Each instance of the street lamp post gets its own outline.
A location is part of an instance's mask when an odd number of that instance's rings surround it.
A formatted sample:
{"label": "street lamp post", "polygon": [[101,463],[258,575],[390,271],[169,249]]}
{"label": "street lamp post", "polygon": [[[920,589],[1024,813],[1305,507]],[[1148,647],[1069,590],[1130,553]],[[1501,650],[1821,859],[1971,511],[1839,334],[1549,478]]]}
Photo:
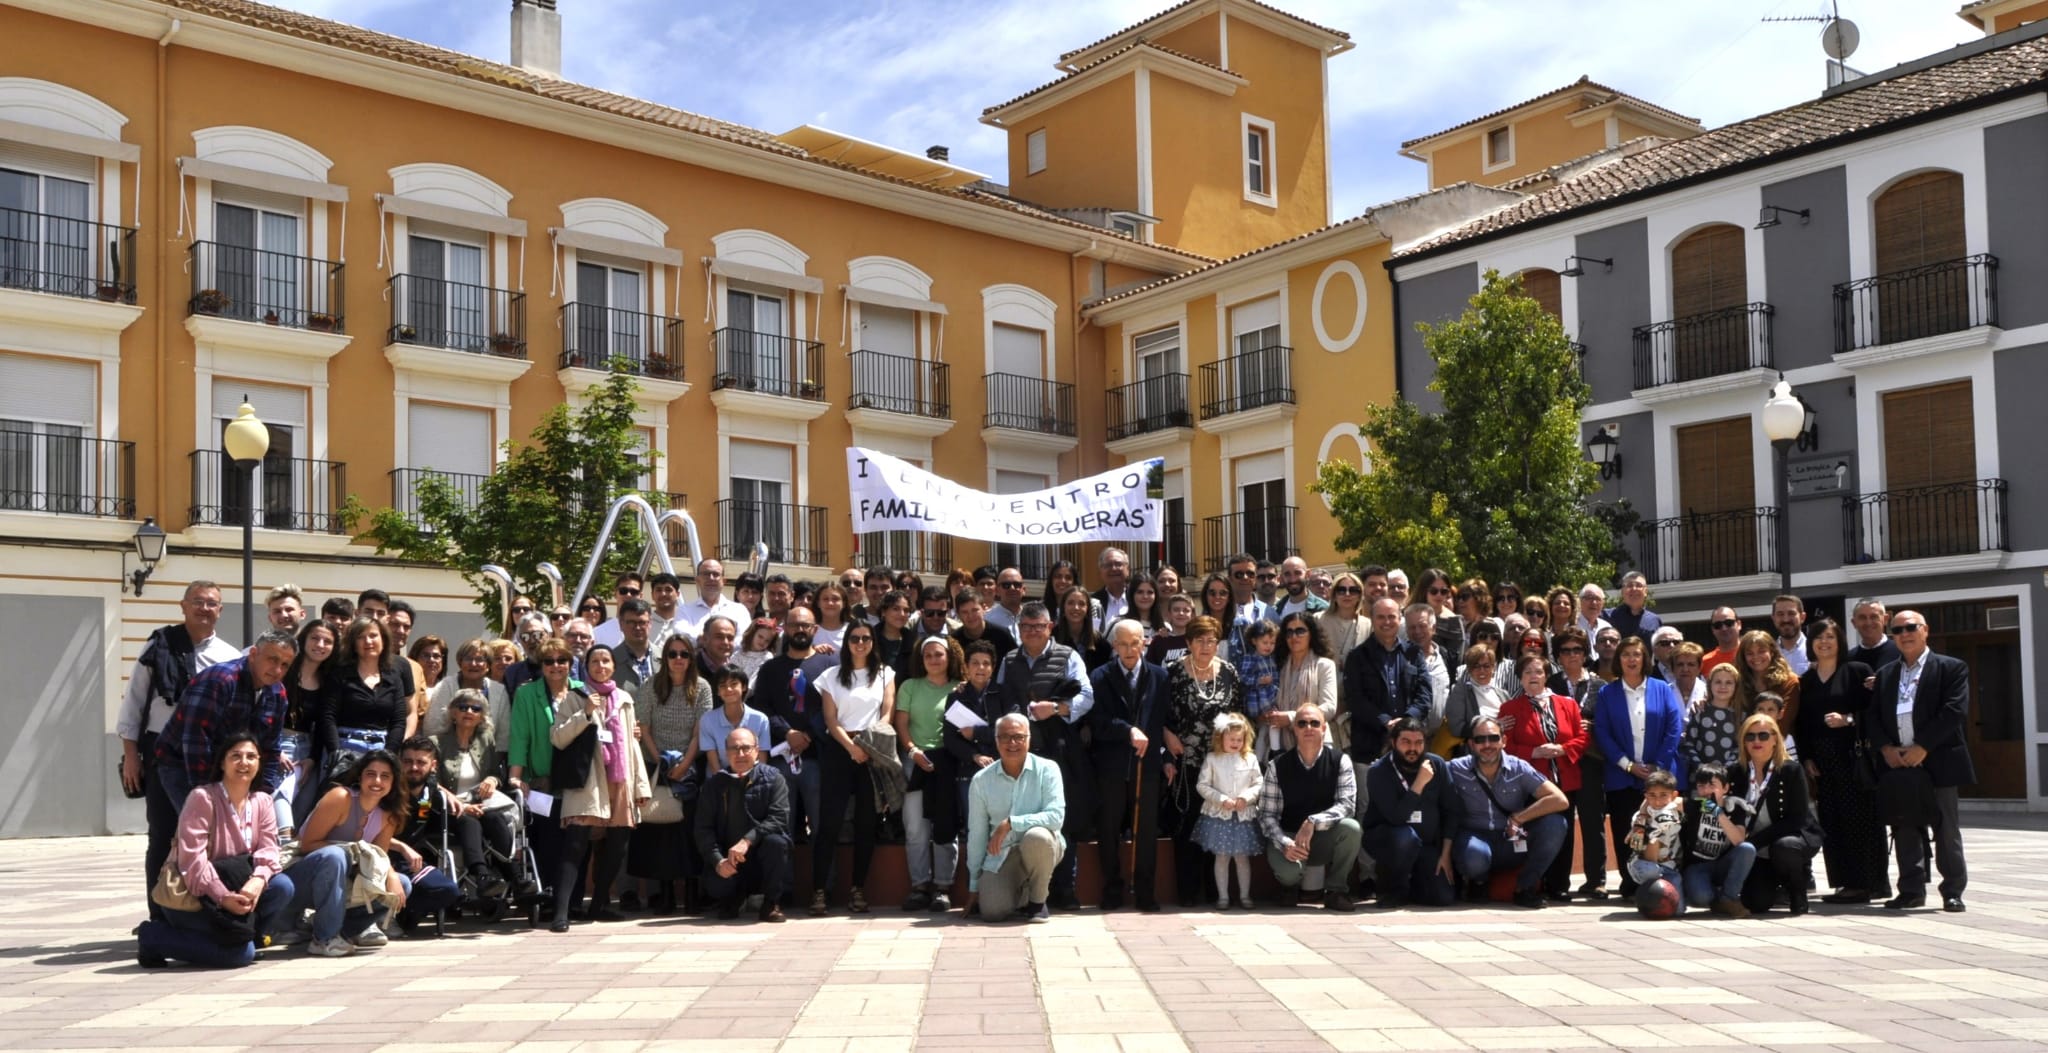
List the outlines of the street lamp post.
{"label": "street lamp post", "polygon": [[1791,528],[1789,510],[1789,452],[1806,426],[1806,406],[1792,393],[1790,383],[1781,379],[1774,387],[1763,408],[1763,428],[1775,451],[1777,518],[1776,531],[1778,560],[1780,565],[1780,592],[1789,594],[1791,590]]}
{"label": "street lamp post", "polygon": [[248,647],[253,641],[253,523],[258,505],[259,472],[269,445],[268,427],[256,416],[252,405],[245,402],[225,429],[223,447],[235,470],[247,472],[248,483],[243,517],[243,572],[244,600],[242,644]]}

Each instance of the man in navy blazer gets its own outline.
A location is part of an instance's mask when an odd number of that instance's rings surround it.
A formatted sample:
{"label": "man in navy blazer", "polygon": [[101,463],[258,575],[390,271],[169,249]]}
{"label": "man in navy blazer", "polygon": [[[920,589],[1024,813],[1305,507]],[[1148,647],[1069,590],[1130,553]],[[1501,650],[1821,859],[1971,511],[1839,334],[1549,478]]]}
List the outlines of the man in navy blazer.
{"label": "man in navy blazer", "polygon": [[1113,622],[1108,635],[1116,657],[1090,674],[1095,702],[1088,715],[1097,788],[1097,850],[1103,886],[1100,904],[1105,911],[1121,908],[1124,896],[1120,853],[1121,832],[1136,808],[1132,876],[1137,907],[1146,913],[1159,911],[1155,890],[1159,807],[1169,760],[1164,747],[1164,728],[1169,709],[1168,674],[1162,666],[1144,660],[1145,643],[1143,626],[1128,618]]}
{"label": "man in navy blazer", "polygon": [[1892,770],[1921,768],[1931,780],[1931,797],[1920,810],[1927,820],[1890,826],[1899,870],[1898,895],[1884,904],[1888,909],[1901,910],[1924,906],[1928,869],[1926,845],[1929,824],[1933,829],[1934,861],[1941,873],[1939,889],[1946,912],[1962,912],[1967,873],[1958,814],[1959,787],[1976,781],[1965,737],[1970,701],[1970,675],[1966,662],[1930,651],[1927,620],[1918,612],[1904,609],[1891,616],[1888,631],[1899,650],[1900,660],[1880,668],[1865,728],[1866,739],[1876,749],[1880,780],[1893,778]]}
{"label": "man in navy blazer", "polygon": [[1627,835],[1644,798],[1645,777],[1655,770],[1677,773],[1685,710],[1670,682],[1650,675],[1647,645],[1640,637],[1627,637],[1615,655],[1622,677],[1600,688],[1594,732],[1607,762],[1603,782],[1613,845],[1621,874],[1620,892],[1625,898],[1634,895],[1636,884],[1628,873],[1633,854],[1626,846]]}

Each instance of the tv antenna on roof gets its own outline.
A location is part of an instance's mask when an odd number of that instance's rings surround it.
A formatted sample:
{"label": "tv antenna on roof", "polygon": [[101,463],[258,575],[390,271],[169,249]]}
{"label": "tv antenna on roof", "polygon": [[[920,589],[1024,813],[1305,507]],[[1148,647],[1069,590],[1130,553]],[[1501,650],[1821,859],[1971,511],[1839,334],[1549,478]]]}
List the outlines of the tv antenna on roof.
{"label": "tv antenna on roof", "polygon": [[1838,3],[1830,0],[1824,13],[1805,16],[1779,16],[1762,18],[1763,22],[1805,22],[1821,24],[1821,47],[1827,58],[1827,87],[1832,88],[1864,76],[1863,72],[1847,66],[1846,61],[1860,45],[1860,31],[1854,22],[1840,16]]}

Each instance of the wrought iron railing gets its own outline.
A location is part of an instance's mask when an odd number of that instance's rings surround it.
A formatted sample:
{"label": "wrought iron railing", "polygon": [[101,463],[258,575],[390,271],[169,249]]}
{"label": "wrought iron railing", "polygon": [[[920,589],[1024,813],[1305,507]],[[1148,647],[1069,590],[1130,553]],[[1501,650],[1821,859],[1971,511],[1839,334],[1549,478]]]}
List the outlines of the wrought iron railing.
{"label": "wrought iron railing", "polygon": [[947,364],[912,357],[862,350],[851,354],[852,388],[847,405],[848,409],[874,409],[903,414],[941,419],[951,419],[949,372]]}
{"label": "wrought iron railing", "polygon": [[758,541],[768,544],[770,560],[776,563],[824,566],[828,557],[829,533],[828,511],[825,507],[773,502],[727,499],[716,503],[719,532],[718,556],[723,560],[744,562],[751,556],[753,547]]}
{"label": "wrought iron railing", "polygon": [[1188,401],[1188,376],[1183,373],[1171,373],[1148,378],[1110,389],[1107,394],[1108,440],[1113,441],[1159,431],[1192,426],[1194,422]]}
{"label": "wrought iron railing", "polygon": [[945,575],[954,570],[952,538],[946,535],[920,531],[893,530],[856,534],[857,564],[863,566],[883,565],[900,570],[909,570],[920,574]]}
{"label": "wrought iron railing", "polygon": [[1641,326],[1634,330],[1634,390],[1640,390],[1773,366],[1772,305],[1758,302]]}
{"label": "wrought iron railing", "polygon": [[2006,480],[1991,478],[1843,497],[1844,529],[1843,563],[1855,564],[1973,554],[2008,549]]}
{"label": "wrought iron railing", "polygon": [[284,456],[267,456],[256,471],[256,493],[250,494],[251,472],[238,468],[223,450],[194,450],[190,455],[192,482],[190,519],[193,524],[240,526],[253,510],[254,526],[265,529],[315,533],[343,534],[346,525],[341,511],[347,494],[344,463]]}
{"label": "wrought iron railing", "polygon": [[13,421],[0,425],[0,510],[42,512],[98,517],[134,518],[135,468],[133,443],[18,428]]}
{"label": "wrought iron railing", "polygon": [[1000,568],[1016,567],[1027,581],[1042,582],[1056,562],[1065,561],[1079,565],[1080,546],[1071,544],[1057,545],[1004,544],[998,543],[992,546],[992,563]]}
{"label": "wrought iron railing", "polygon": [[321,332],[345,333],[345,264],[314,258],[201,240],[188,246],[191,281],[189,312]]}
{"label": "wrought iron railing", "polygon": [[1777,508],[1746,508],[1704,513],[1696,513],[1644,522],[1637,526],[1637,566],[1653,584],[1777,573],[1780,569],[1776,539]]}
{"label": "wrought iron railing", "polygon": [[416,275],[398,274],[389,279],[392,321],[387,337],[389,343],[412,344],[510,358],[526,358],[527,352],[525,293]]}
{"label": "wrought iron railing", "polygon": [[1277,563],[1290,556],[1299,555],[1295,531],[1297,510],[1295,506],[1275,506],[1256,511],[1227,514],[1203,519],[1202,549],[1205,554],[1205,571],[1216,572],[1226,569],[1228,558],[1239,553],[1247,553],[1258,559]]}
{"label": "wrought iron railing", "polygon": [[1994,255],[1982,254],[1927,265],[1841,284],[1834,287],[1835,321],[1835,353],[1840,354],[1869,347],[1912,340],[1970,328],[1998,325],[1997,276],[1998,260]]}
{"label": "wrought iron railing", "polygon": [[1135,565],[1155,574],[1163,567],[1171,566],[1183,577],[1195,573],[1197,568],[1193,538],[1193,523],[1168,519],[1163,528],[1163,541],[1134,545],[1131,554]]}
{"label": "wrought iron railing", "polygon": [[1221,361],[1200,366],[1201,414],[1204,420],[1272,405],[1296,403],[1296,395],[1291,376],[1291,347],[1277,345],[1235,353]]}
{"label": "wrought iron railing", "polygon": [[712,332],[716,370],[713,380],[713,389],[728,389],[816,401],[824,400],[824,384],[821,342],[727,327]]}
{"label": "wrought iron railing", "polygon": [[1002,373],[985,374],[985,428],[1002,428],[1068,436],[1076,435],[1075,395],[1073,384],[1028,376]]}
{"label": "wrought iron railing", "polygon": [[0,207],[0,288],[127,303],[135,303],[135,230],[93,221]]}
{"label": "wrought iron railing", "polygon": [[429,468],[402,468],[392,470],[389,474],[391,486],[391,506],[416,524],[420,523],[420,492],[422,484],[431,479],[440,480],[448,485],[460,505],[467,509],[474,509],[480,500],[482,484],[491,476],[484,474],[448,472]]}
{"label": "wrought iron railing", "polygon": [[615,366],[632,375],[667,380],[683,380],[683,323],[681,319],[572,301],[561,308],[561,324],[565,348],[559,359],[560,368],[582,368],[609,372]]}

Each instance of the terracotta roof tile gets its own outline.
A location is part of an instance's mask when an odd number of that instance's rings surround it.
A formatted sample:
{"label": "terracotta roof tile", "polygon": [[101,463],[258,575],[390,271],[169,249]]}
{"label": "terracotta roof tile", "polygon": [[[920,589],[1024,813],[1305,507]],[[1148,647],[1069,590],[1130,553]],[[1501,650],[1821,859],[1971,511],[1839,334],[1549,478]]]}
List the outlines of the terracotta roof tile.
{"label": "terracotta roof tile", "polygon": [[2048,78],[2048,35],[2035,37],[1875,81],[1868,85],[1806,102],[1652,148],[1561,181],[1558,185],[1404,251],[1404,256],[1431,251],[1651,191],[1676,182],[1770,159],[1796,150],[1825,145],[1833,141],[2014,91],[2038,90]]}
{"label": "terracotta roof tile", "polygon": [[1592,91],[1627,100],[1669,120],[1698,126],[1700,122],[1697,118],[1681,114],[1632,95],[1590,80],[1589,76],[1583,75],[1577,81],[1515,104],[1468,120],[1431,134],[1404,141],[1399,148],[1405,151],[1421,143],[1479,124],[1494,120],[1508,113],[1576,91]]}
{"label": "terracotta roof tile", "polygon": [[1142,49],[1154,51],[1193,63],[1209,69],[1235,77],[1239,74],[1211,62],[1141,39],[1109,52],[1074,71],[1004,102],[984,109],[983,113],[985,117],[1073,80],[1125,55]]}
{"label": "terracotta roof tile", "polygon": [[[1184,0],[1150,17],[1112,33],[1085,46],[1065,52],[1059,57],[1062,62],[1149,25],[1205,0]],[[1256,0],[1245,0],[1246,3],[1319,32],[1328,34],[1347,40],[1351,39],[1348,33],[1318,24]]]}

